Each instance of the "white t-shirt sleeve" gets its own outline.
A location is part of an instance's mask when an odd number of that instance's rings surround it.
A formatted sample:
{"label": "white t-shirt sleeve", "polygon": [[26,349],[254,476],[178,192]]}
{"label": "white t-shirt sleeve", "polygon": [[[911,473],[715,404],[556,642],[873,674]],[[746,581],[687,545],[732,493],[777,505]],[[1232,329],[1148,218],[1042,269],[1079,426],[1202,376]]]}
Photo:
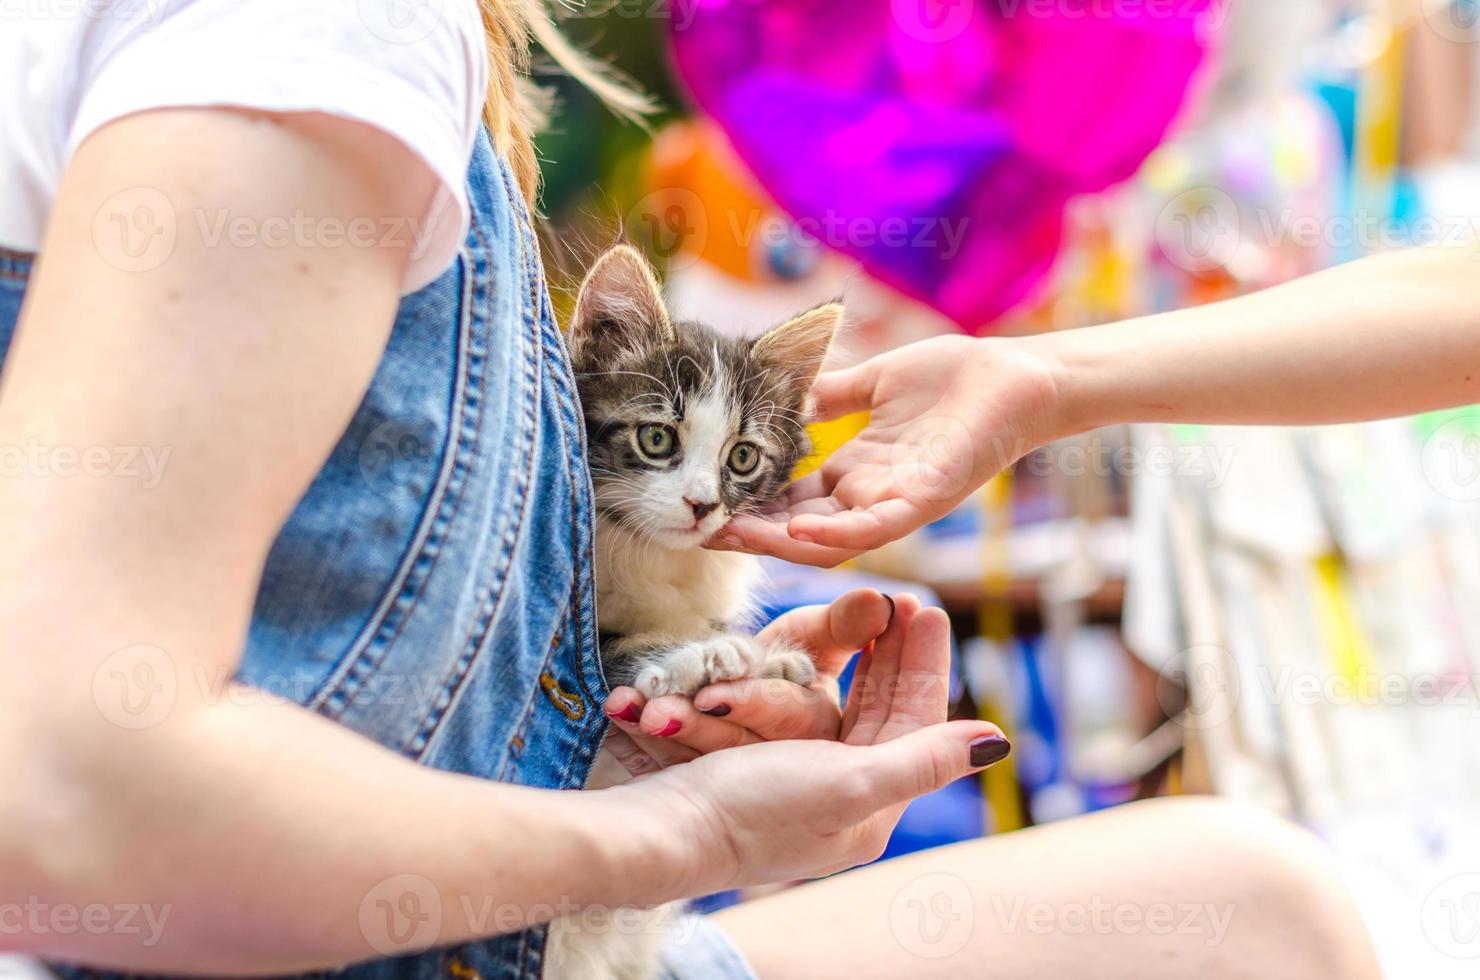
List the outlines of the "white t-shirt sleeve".
{"label": "white t-shirt sleeve", "polygon": [[466,175],[486,93],[487,75],[484,35],[475,0],[166,0],[152,19],[99,42],[88,59],[64,152],[66,159],[89,134],[110,121],[136,112],[165,107],[225,106],[287,112],[319,112],[372,125],[399,140],[435,175],[440,186],[430,209],[405,232],[413,237],[413,251],[402,292],[411,292],[434,280],[456,258],[469,224]]}

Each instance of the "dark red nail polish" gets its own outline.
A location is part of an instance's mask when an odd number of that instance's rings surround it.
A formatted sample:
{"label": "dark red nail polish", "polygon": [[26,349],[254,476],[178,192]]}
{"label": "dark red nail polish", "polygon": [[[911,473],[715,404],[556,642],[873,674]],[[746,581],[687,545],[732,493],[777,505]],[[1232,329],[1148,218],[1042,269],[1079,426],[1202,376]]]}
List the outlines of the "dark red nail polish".
{"label": "dark red nail polish", "polygon": [[994,735],[973,741],[970,746],[970,765],[974,768],[984,768],[1001,761],[1007,757],[1011,750],[1011,742],[1004,737]]}
{"label": "dark red nail polish", "polygon": [[641,713],[638,709],[635,703],[629,703],[622,711],[610,715],[614,718],[630,724],[635,724],[639,722],[641,717]]}
{"label": "dark red nail polish", "polygon": [[713,717],[724,717],[729,715],[732,710],[731,706],[724,704],[720,704],[708,709],[703,710],[703,713]]}
{"label": "dark red nail polish", "polygon": [[681,730],[682,724],[677,720],[671,720],[663,729],[654,734],[658,737],[670,737],[677,734]]}

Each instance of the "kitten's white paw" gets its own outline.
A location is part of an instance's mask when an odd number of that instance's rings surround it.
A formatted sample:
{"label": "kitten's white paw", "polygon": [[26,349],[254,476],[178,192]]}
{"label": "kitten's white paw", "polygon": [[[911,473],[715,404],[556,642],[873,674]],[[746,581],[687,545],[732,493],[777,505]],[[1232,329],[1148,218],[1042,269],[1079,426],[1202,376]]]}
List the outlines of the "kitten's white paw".
{"label": "kitten's white paw", "polygon": [[643,668],[634,679],[633,686],[646,697],[650,699],[676,693],[688,693],[690,689],[695,690],[702,686],[703,672],[702,657],[685,649],[681,648],[670,653],[661,660]]}
{"label": "kitten's white paw", "polygon": [[804,686],[811,685],[816,678],[816,668],[811,658],[804,653],[792,650],[779,650],[767,653],[759,675],[764,678],[779,678]]}
{"label": "kitten's white paw", "polygon": [[721,635],[702,643],[705,668],[705,684],[731,680],[738,680],[757,675],[764,659],[764,655],[758,644],[752,637],[741,635]]}
{"label": "kitten's white paw", "polygon": [[681,645],[668,652],[639,672],[633,686],[650,699],[668,694],[680,694],[691,697],[707,684],[760,676],[766,656],[753,637],[725,634]]}

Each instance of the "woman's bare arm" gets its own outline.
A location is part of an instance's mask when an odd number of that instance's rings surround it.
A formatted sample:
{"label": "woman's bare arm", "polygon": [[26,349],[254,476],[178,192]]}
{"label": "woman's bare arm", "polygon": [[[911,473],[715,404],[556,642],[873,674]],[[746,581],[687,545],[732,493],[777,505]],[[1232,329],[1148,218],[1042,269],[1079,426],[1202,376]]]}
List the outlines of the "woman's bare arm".
{"label": "woman's bare arm", "polygon": [[1315,424],[1387,417],[1480,401],[1480,250],[1469,245],[1406,251],[1358,261],[1242,298],[1128,321],[1023,339],[944,337],[915,344],[819,379],[816,392],[821,418],[871,410],[870,425],[790,491],[788,510],[771,518],[737,517],[717,545],[773,555],[795,561],[829,566],[885,544],[950,511],[978,486],[1030,450],[1056,438],[1118,422],[1194,422],[1244,424]]}
{"label": "woman's bare arm", "polygon": [[1317,424],[1382,418],[1480,402],[1480,248],[1458,246],[1401,251],[1343,265],[1268,290],[1218,304],[1043,337],[1038,343],[1057,380],[1061,430],[1074,432],[1109,423],[1158,421],[1246,424]]}
{"label": "woman's bare arm", "polygon": [[[0,624],[0,740],[10,776],[0,788],[5,891],[65,901],[172,907],[156,947],[137,935],[40,932],[26,945],[43,954],[167,971],[284,970],[373,955],[374,919],[361,931],[360,904],[391,873],[419,874],[454,892],[504,894],[517,907],[544,896],[638,895],[671,887],[629,863],[611,865],[579,804],[424,770],[301,709],[229,692],[266,549],[347,423],[378,361],[394,314],[410,241],[333,247],[311,234],[269,244],[208,234],[223,214],[267,235],[272,220],[305,215],[318,223],[424,213],[432,179],[399,146],[372,130],[322,118],[173,110],[133,117],[101,130],[77,152],[58,201],[0,392],[0,444],[36,447],[44,454],[143,447],[164,463],[157,483],[124,474],[62,477],[41,461],[0,484]],[[167,715],[128,714],[153,693]],[[544,844],[509,860],[516,840]],[[640,855],[644,843],[634,834],[623,848]]]}
{"label": "woman's bare arm", "polygon": [[[0,389],[0,446],[36,447],[40,461],[0,482],[0,907],[113,910],[102,928],[5,930],[0,946],[70,961],[165,973],[284,973],[513,931],[579,905],[655,903],[765,876],[801,876],[867,859],[889,829],[875,813],[972,769],[968,745],[991,726],[940,724],[876,747],[794,742],[734,749],[718,770],[704,759],[625,789],[575,794],[520,788],[426,770],[301,708],[231,688],[264,558],[278,530],[348,422],[382,353],[411,241],[339,246],[296,235],[276,246],[205,234],[224,212],[254,225],[299,214],[329,221],[421,214],[433,187],[403,148],[373,130],[334,120],[205,110],[151,112],[114,123],[85,141],[67,173]],[[53,462],[95,448],[146,447],[167,461],[156,482],[124,474],[62,477]],[[136,247],[167,225],[175,237],[163,254]],[[137,246],[119,251],[119,214]]]}

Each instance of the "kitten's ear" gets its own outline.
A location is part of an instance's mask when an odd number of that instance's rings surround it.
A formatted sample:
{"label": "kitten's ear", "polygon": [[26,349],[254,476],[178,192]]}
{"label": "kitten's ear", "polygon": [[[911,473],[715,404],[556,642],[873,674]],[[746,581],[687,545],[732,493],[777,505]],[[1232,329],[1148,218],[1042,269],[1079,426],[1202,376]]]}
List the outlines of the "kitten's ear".
{"label": "kitten's ear", "polygon": [[573,350],[579,355],[609,355],[627,351],[641,351],[655,343],[672,339],[674,334],[659,284],[647,260],[632,247],[624,244],[613,247],[603,254],[590,269],[579,292],[571,336]]}
{"label": "kitten's ear", "polygon": [[755,341],[753,349],[755,356],[767,362],[775,369],[786,372],[803,391],[809,391],[819,372],[836,334],[844,319],[844,308],[841,303],[831,302],[808,311],[769,331]]}

